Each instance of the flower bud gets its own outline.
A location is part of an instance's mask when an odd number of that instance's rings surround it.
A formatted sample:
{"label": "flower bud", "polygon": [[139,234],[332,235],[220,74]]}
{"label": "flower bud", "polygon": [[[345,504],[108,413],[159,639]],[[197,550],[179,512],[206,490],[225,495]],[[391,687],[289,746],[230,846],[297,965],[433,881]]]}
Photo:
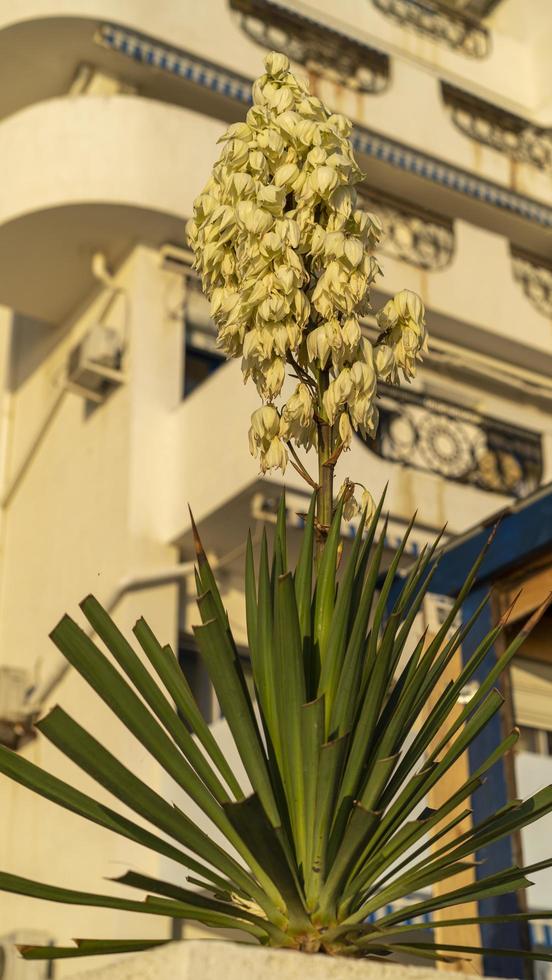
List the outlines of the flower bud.
{"label": "flower bud", "polygon": [[290,419],[299,420],[304,427],[312,421],[314,409],[312,396],[308,388],[304,383],[300,383],[284,407],[284,413]]}
{"label": "flower bud", "polygon": [[338,406],[338,402],[336,397],[335,386],[334,382],[330,384],[322,397],[323,406],[330,424],[333,425],[336,417]]}
{"label": "flower bud", "polygon": [[264,57],[264,64],[267,75],[274,77],[279,77],[289,71],[290,66],[289,59],[283,54],[275,52],[271,52]]}
{"label": "flower bud", "polygon": [[343,342],[351,351],[355,351],[361,339],[361,331],[358,319],[353,315],[345,317],[342,323],[342,327],[341,331]]}
{"label": "flower bud", "polygon": [[354,496],[354,485],[347,477],[337,492],[337,501],[343,500],[343,507],[342,514],[344,519],[349,521],[355,517],[360,513],[360,507]]}
{"label": "flower bud", "polygon": [[352,127],[348,118],[341,114],[332,114],[328,120],[328,125],[334,129],[340,136],[346,138],[350,135]]}
{"label": "flower bud", "polygon": [[289,137],[294,137],[296,128],[301,121],[301,117],[294,110],[288,110],[279,114],[278,114],[275,121],[280,130]]}
{"label": "flower bud", "polygon": [[357,238],[349,238],[345,240],[344,247],[344,253],[351,266],[355,267],[359,265],[363,257],[364,251],[362,244]]}
{"label": "flower bud", "polygon": [[299,174],[299,169],[295,163],[288,163],[281,166],[275,171],[273,180],[275,185],[278,187],[286,187],[290,186]]}
{"label": "flower bud", "polygon": [[271,469],[280,468],[284,474],[288,460],[288,454],[285,446],[280,438],[277,436],[272,439],[267,450],[260,455],[260,463],[262,472],[264,473]]}
{"label": "flower bud", "polygon": [[308,152],[306,160],[310,163],[312,167],[317,167],[325,164],[327,159],[327,155],[326,151],[319,146],[317,146]]}
{"label": "flower bud", "polygon": [[374,357],[376,372],[378,376],[383,380],[387,380],[391,375],[395,366],[394,354],[392,348],[385,344],[378,344],[374,350]]}
{"label": "flower bud", "polygon": [[348,400],[352,393],[353,389],[353,384],[352,371],[348,368],[343,368],[333,384],[335,401],[337,405],[342,405]]}
{"label": "flower bud", "polygon": [[274,358],[270,363],[268,368],[264,373],[264,378],[263,387],[267,398],[276,398],[280,393],[285,377],[285,362],[280,358]]}
{"label": "flower bud", "polygon": [[275,407],[271,405],[263,405],[251,414],[251,430],[254,439],[259,446],[268,446],[279,430],[280,420],[279,414]]}
{"label": "flower bud", "polygon": [[331,167],[325,166],[321,166],[314,170],[309,179],[309,184],[312,189],[323,198],[329,195],[337,185],[338,179],[336,172]]}
{"label": "flower bud", "polygon": [[369,525],[376,511],[376,506],[373,498],[369,491],[365,489],[361,495],[360,506],[361,512],[365,512],[365,523]]}
{"label": "flower bud", "polygon": [[330,352],[330,345],[325,324],[321,325],[309,333],[307,337],[307,351],[310,362],[318,362],[320,368],[324,369],[326,365]]}
{"label": "flower bud", "polygon": [[340,438],[346,449],[349,449],[352,441],[353,431],[348,413],[345,411],[339,416],[339,426],[338,426]]}
{"label": "flower bud", "polygon": [[296,125],[294,134],[296,139],[297,139],[306,146],[312,145],[312,143],[316,141],[317,133],[317,125],[312,121],[303,119]]}
{"label": "flower bud", "polygon": [[269,102],[270,106],[277,112],[284,112],[291,108],[294,104],[294,98],[293,94],[289,89],[282,87]]}

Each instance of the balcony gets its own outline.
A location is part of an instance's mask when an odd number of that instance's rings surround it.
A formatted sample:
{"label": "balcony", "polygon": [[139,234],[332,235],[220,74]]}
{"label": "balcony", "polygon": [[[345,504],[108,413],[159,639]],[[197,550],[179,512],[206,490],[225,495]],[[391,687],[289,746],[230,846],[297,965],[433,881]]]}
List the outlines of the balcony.
{"label": "balcony", "polygon": [[94,251],[104,251],[114,265],[139,241],[154,245],[167,241],[184,242],[184,223],[214,161],[221,124],[181,108],[128,95],[116,95],[108,98],[88,96],[54,99],[31,106],[0,123],[0,155],[2,159],[4,186],[10,189],[0,203],[0,246],[3,257],[0,273],[0,303],[38,319],[58,324],[79,304],[93,285],[90,263]]}

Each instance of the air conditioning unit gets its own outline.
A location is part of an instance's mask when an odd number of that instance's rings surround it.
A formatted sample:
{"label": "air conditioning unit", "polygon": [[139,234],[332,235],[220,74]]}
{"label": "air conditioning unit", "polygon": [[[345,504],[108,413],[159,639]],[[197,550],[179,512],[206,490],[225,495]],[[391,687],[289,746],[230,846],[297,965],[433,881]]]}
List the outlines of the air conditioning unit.
{"label": "air conditioning unit", "polygon": [[10,934],[0,937],[0,980],[45,980],[49,975],[49,961],[27,961],[22,959],[17,949],[17,945],[48,945],[53,942],[52,937],[45,933],[32,930],[20,930]]}
{"label": "air conditioning unit", "polygon": [[67,374],[67,386],[77,393],[94,402],[103,402],[111,389],[123,383],[125,379],[121,366],[123,349],[120,331],[97,322],[84,338],[70,353]]}
{"label": "air conditioning unit", "polygon": [[24,669],[8,666],[0,666],[0,743],[12,748],[17,748],[34,736],[31,719],[25,705],[26,694],[31,684],[29,674]]}

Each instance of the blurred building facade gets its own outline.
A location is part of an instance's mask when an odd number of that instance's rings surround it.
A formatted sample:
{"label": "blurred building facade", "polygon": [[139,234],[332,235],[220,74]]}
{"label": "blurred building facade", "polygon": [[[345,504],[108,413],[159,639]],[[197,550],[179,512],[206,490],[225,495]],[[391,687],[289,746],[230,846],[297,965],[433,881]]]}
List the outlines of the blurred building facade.
{"label": "blurred building facade", "polygon": [[[432,347],[418,378],[407,390],[381,390],[381,427],[375,443],[357,442],[339,464],[337,475],[363,481],[377,495],[389,481],[390,546],[396,542],[416,507],[419,515],[412,550],[448,521],[447,535],[456,535],[544,485],[552,477],[552,77],[549,70],[552,11],[546,1],[507,0],[281,0],[160,0],[155,4],[134,0],[0,0],[0,153],[4,170],[0,198],[0,738],[42,765],[60,772],[56,750],[29,731],[28,718],[60,701],[83,724],[111,741],[161,793],[171,786],[73,672],[63,672],[47,633],[90,590],[128,627],[143,612],[163,640],[176,648],[207,713],[216,718],[216,708],[190,641],[193,587],[188,502],[216,565],[238,642],[245,644],[241,582],[245,530],[272,523],[276,495],[286,482],[292,551],[307,496],[295,471],[261,480],[247,447],[248,418],[257,401],[255,391],[243,387],[239,364],[220,362],[206,303],[191,268],[183,227],[217,154],[216,140],[229,122],[243,118],[266,49],[283,50],[328,106],[351,117],[367,206],[381,216],[386,236],[380,249],[384,275],[374,291],[374,309],[405,286],[417,292],[425,303]],[[87,888],[109,860],[159,874],[154,860],[2,780],[0,867],[31,877]],[[125,913],[60,909],[0,894],[0,919],[4,933],[39,927],[57,941],[72,935],[160,934],[159,922],[135,924]],[[537,765],[552,752],[552,710],[522,721]],[[539,692],[552,703],[552,673],[538,674]]]}

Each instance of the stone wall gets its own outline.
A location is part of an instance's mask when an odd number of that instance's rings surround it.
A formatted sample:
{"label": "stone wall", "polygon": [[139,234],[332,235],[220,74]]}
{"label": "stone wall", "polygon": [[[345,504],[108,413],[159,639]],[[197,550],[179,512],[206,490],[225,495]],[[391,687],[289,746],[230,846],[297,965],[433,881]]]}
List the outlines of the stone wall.
{"label": "stone wall", "polygon": [[[308,980],[435,980],[436,974],[432,967],[423,968],[372,961],[356,961],[341,957],[334,958],[317,955],[306,958],[306,954],[234,943],[203,940],[195,940],[181,943],[176,943],[124,958],[106,967],[98,966],[77,976],[74,980],[170,980],[254,980],[303,980],[308,969]],[[468,980],[475,975],[455,973],[456,978]]]}

